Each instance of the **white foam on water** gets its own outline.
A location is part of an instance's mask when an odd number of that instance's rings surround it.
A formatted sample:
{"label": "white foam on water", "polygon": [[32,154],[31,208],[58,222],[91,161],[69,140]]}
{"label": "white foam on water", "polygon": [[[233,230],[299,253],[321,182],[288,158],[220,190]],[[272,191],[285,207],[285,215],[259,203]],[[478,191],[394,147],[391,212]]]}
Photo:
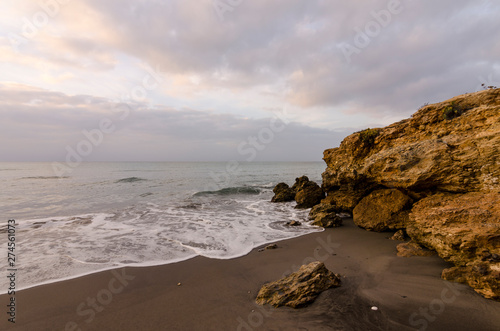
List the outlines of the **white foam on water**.
{"label": "white foam on water", "polygon": [[[295,210],[292,203],[274,204],[257,196],[254,200],[243,197],[233,198],[199,200],[181,205],[160,205],[149,202],[112,213],[87,214],[65,217],[59,217],[18,221],[16,236],[16,250],[18,274],[17,288],[26,288],[38,285],[76,277],[95,272],[125,266],[148,266],[172,263],[189,259],[198,255],[219,259],[229,259],[245,255],[257,246],[323,230],[306,224],[308,210]],[[289,227],[284,224],[292,220],[302,221],[303,227]],[[8,289],[6,277],[0,279],[0,289]]]}

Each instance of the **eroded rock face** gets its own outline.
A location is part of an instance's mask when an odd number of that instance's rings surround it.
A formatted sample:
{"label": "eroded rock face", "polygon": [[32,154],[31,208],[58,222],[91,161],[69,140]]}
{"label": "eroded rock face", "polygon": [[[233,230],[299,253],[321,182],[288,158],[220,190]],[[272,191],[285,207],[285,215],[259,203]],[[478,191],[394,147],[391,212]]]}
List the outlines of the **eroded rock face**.
{"label": "eroded rock face", "polygon": [[409,219],[409,210],[412,206],[413,200],[405,194],[396,189],[386,189],[384,190],[378,190],[371,193],[360,201],[353,211],[353,219],[355,224],[368,230],[380,232],[390,230],[405,229]]}
{"label": "eroded rock face", "polygon": [[341,217],[337,216],[337,212],[341,211],[335,206],[330,204],[320,203],[312,208],[309,214],[309,218],[313,220],[312,225],[320,226],[327,228],[333,227],[337,227],[341,226],[343,221]]}
{"label": "eroded rock face", "polygon": [[257,296],[256,301],[259,305],[270,304],[275,307],[286,306],[297,308],[304,306],[313,302],[320,293],[330,288],[340,286],[341,281],[340,276],[328,270],[322,262],[313,262],[307,265],[304,265],[296,272],[284,278],[274,282],[266,284],[261,288]]}
{"label": "eroded rock face", "polygon": [[[323,175],[323,186],[327,193],[334,192],[340,187],[367,186],[374,184],[389,187],[400,188],[418,193],[432,192],[437,190],[461,193],[473,191],[498,191],[500,187],[500,167],[498,163],[500,152],[500,89],[496,89],[458,96],[447,101],[422,108],[410,118],[378,130],[366,139],[366,131],[353,134],[344,139],[340,147],[324,151],[324,159],[328,166]],[[462,115],[447,120],[445,113],[449,107],[460,109]]]}
{"label": "eroded rock face", "polygon": [[288,186],[288,184],[284,183],[279,183],[274,187],[273,191],[275,194],[272,199],[271,202],[284,202],[293,201],[295,198],[295,191]]}
{"label": "eroded rock face", "polygon": [[415,204],[410,215],[410,223],[407,229],[408,234],[420,243],[437,251],[440,257],[455,264],[456,268],[443,274],[448,279],[456,279],[467,283],[486,298],[500,299],[500,192],[472,192],[463,194],[440,193],[421,200]]}
{"label": "eroded rock face", "polygon": [[[379,129],[370,129],[355,133],[345,138],[339,147],[324,151],[324,159],[328,167],[323,174],[322,186],[327,195],[324,201],[353,212],[355,221],[358,225],[373,230],[406,228],[408,234],[416,243],[436,251],[444,259],[454,263],[455,267],[443,272],[443,278],[466,282],[485,297],[499,299],[498,289],[500,266],[496,259],[499,255],[500,237],[498,220],[499,216],[500,195],[500,89],[490,89],[474,93],[462,95],[443,102],[423,107],[410,118]],[[372,195],[390,188],[406,193],[405,199],[385,199]],[[407,207],[400,208],[410,197],[414,203],[409,214]],[[402,249],[416,247],[405,245]],[[379,208],[377,201],[384,205]]]}

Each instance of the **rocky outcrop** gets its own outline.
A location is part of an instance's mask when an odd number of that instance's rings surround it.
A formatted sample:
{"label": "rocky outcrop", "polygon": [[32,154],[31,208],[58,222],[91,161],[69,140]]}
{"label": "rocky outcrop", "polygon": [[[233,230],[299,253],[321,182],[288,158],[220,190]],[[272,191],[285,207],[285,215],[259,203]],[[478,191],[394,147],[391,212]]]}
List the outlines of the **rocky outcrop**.
{"label": "rocky outcrop", "polygon": [[323,263],[319,262],[313,262],[309,264],[301,266],[299,270],[280,280],[266,284],[261,288],[257,296],[256,301],[259,305],[270,304],[275,307],[286,306],[297,308],[301,307],[313,302],[320,293],[330,288],[340,286],[340,275],[335,274],[327,269]]}
{"label": "rocky outcrop", "polygon": [[[490,89],[480,92],[458,96],[447,101],[422,107],[410,118],[382,128],[364,130],[346,137],[338,148],[328,149],[323,153],[327,167],[323,175],[322,187],[328,196],[322,201],[352,212],[356,223],[365,228],[376,231],[405,229],[414,242],[438,253],[444,259],[451,262],[456,266],[443,272],[443,278],[466,282],[485,297],[499,300],[499,279],[500,266],[498,261],[500,241],[499,207],[500,201],[500,89]],[[400,248],[417,248],[406,243]],[[395,199],[389,198],[389,193],[399,196]]]}
{"label": "rocky outcrop", "polygon": [[274,202],[286,202],[295,200],[297,203],[296,208],[303,209],[310,208],[320,203],[320,201],[326,197],[321,187],[316,183],[312,181],[311,182],[307,176],[303,176],[295,179],[297,180],[291,188],[285,183],[280,183],[273,188],[274,195],[271,201]]}
{"label": "rocky outcrop", "polygon": [[322,199],[324,199],[325,195],[323,191],[320,186],[316,183],[312,181],[307,181],[298,186],[297,192],[295,196],[295,199],[297,203],[296,208],[300,209],[304,209],[311,208],[316,205],[320,203]]}
{"label": "rocky outcrop", "polygon": [[[500,152],[500,88],[459,96],[444,102],[424,107],[410,118],[381,129],[365,130],[346,137],[338,148],[331,149],[324,151],[324,159],[328,166],[323,175],[323,187],[328,195],[342,187],[348,191],[370,190],[370,186],[381,185],[385,187],[401,188],[414,193],[416,197],[424,196],[428,192],[439,190],[460,193],[475,191],[498,191],[500,183],[500,168],[498,164],[498,156]],[[461,116],[450,118],[445,115],[448,108],[456,109]]]}
{"label": "rocky outcrop", "polygon": [[327,228],[334,227],[338,227],[342,225],[342,218],[337,215],[337,213],[339,210],[336,206],[329,204],[322,203],[317,205],[312,208],[309,214],[309,218],[313,220],[311,224],[314,225],[323,227]]}
{"label": "rocky outcrop", "polygon": [[285,183],[279,183],[274,187],[273,191],[275,194],[272,199],[271,202],[283,202],[294,201],[296,192]]}
{"label": "rocky outcrop", "polygon": [[397,189],[386,189],[384,190],[378,190],[371,193],[360,201],[353,211],[353,219],[356,225],[369,230],[381,232],[381,231],[394,230],[406,228],[409,218],[409,210],[412,205],[412,199]]}
{"label": "rocky outcrop", "polygon": [[500,192],[471,192],[473,193],[460,194],[440,193],[421,200],[413,207],[410,217],[410,223],[407,229],[409,235],[420,243],[437,251],[440,257],[453,263],[456,267],[451,274],[450,270],[445,273],[447,279],[453,279],[462,280],[474,288],[485,297],[500,299]]}

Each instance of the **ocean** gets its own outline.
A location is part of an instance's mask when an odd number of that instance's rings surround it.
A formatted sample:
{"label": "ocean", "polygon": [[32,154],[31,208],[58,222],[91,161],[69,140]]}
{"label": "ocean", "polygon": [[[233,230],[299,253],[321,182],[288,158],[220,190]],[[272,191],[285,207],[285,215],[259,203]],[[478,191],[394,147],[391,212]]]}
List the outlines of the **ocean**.
{"label": "ocean", "polygon": [[[327,166],[323,162],[215,163],[180,163],[167,162],[143,163],[121,162],[117,163],[83,163],[62,177],[57,176],[52,163],[0,163],[0,175],[2,186],[0,236],[1,250],[7,253],[7,223],[9,219],[16,219],[16,245],[17,289],[26,288],[108,269],[125,266],[147,266],[172,263],[201,255],[209,258],[226,259],[244,256],[256,246],[323,230],[308,224],[308,210],[294,210],[295,202],[274,204],[270,202],[273,195],[272,189],[278,182],[294,183],[296,177],[304,175],[321,185],[321,174]],[[8,279],[3,276],[0,280],[0,293],[6,293]],[[304,223],[299,228],[286,225],[291,219]],[[1,262],[2,269],[7,262],[5,257]]]}

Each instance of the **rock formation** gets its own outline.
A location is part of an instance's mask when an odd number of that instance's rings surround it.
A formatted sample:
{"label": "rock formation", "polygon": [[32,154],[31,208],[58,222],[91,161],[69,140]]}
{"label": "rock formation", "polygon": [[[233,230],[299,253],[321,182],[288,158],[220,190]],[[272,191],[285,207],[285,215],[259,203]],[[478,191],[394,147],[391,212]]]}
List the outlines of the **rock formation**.
{"label": "rock formation", "polygon": [[368,230],[379,231],[394,230],[406,228],[409,218],[409,210],[412,205],[412,199],[397,189],[387,189],[383,190],[378,190],[374,191],[360,201],[353,210],[353,217],[355,224]]}
{"label": "rock formation", "polygon": [[420,243],[436,250],[440,257],[455,264],[452,278],[450,270],[443,274],[444,278],[451,280],[457,279],[467,283],[478,292],[486,297],[500,299],[500,192],[473,192],[464,194],[458,194],[440,193],[421,200],[412,208],[411,221],[407,229],[409,235]]}
{"label": "rock formation", "polygon": [[364,228],[376,231],[404,229],[415,242],[437,252],[444,259],[454,263],[455,267],[443,272],[443,278],[467,283],[485,297],[500,300],[500,123],[500,89],[490,89],[479,92],[458,96],[447,101],[422,107],[410,118],[379,129],[369,129],[347,136],[338,148],[328,149],[323,153],[327,167],[323,175],[322,189],[328,194],[322,202],[333,205],[335,209],[352,212],[355,223]]}
{"label": "rock formation", "polygon": [[273,191],[275,194],[272,199],[271,202],[283,202],[294,201],[296,192],[285,183],[279,183],[274,187]]}
{"label": "rock formation", "polygon": [[309,180],[308,176],[304,176],[295,179],[297,180],[291,188],[285,183],[278,183],[273,190],[275,194],[271,201],[274,202],[286,202],[295,200],[297,203],[296,208],[303,209],[311,208],[320,202],[325,196],[325,195],[321,187],[315,182]]}
{"label": "rock formation", "polygon": [[[296,188],[297,192],[295,196],[295,199],[297,203],[296,208],[303,209],[311,208],[317,204],[319,204],[325,195],[321,187],[317,183],[308,180],[307,176],[303,176],[303,177],[296,179],[296,182],[292,188]],[[303,180],[305,177],[306,180]]]}
{"label": "rock formation", "polygon": [[324,203],[320,203],[312,208],[309,214],[309,218],[313,220],[312,225],[320,226],[325,228],[334,227],[338,227],[342,225],[342,219],[337,214],[338,209],[334,205]]}
{"label": "rock formation", "polygon": [[259,305],[270,304],[275,307],[286,306],[297,308],[301,307],[313,302],[320,293],[330,288],[340,286],[341,281],[339,275],[328,270],[322,262],[313,262],[309,264],[301,266],[299,270],[280,280],[266,284],[261,288],[257,296],[256,301]]}

